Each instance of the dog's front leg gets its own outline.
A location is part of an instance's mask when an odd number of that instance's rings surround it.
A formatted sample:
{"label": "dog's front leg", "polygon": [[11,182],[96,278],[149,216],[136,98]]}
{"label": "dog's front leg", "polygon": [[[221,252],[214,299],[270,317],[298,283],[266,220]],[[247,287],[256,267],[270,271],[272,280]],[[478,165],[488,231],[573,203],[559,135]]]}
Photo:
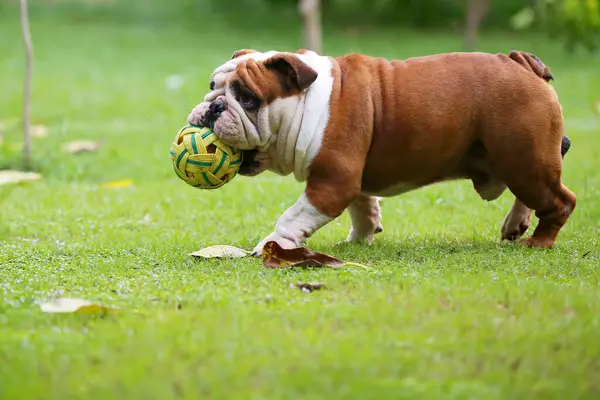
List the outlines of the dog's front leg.
{"label": "dog's front leg", "polygon": [[260,256],[264,244],[270,241],[275,241],[282,247],[287,249],[301,246],[313,233],[333,219],[333,218],[322,213],[312,205],[305,192],[303,193],[296,202],[281,215],[277,221],[275,230],[258,244],[253,251],[253,256]]}
{"label": "dog's front leg", "polygon": [[253,251],[252,256],[260,256],[264,245],[270,241],[275,241],[282,247],[287,249],[299,247],[319,229],[343,213],[355,196],[352,191],[339,191],[330,186],[313,185],[309,183],[305,191],[294,204],[283,213],[277,221],[275,230],[258,244]]}

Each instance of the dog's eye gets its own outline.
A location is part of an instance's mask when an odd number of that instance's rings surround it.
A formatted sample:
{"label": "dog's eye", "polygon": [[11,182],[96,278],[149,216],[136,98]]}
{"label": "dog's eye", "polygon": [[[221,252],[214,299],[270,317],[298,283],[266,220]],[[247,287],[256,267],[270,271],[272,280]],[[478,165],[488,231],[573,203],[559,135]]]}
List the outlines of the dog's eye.
{"label": "dog's eye", "polygon": [[212,92],[215,88],[215,82],[216,81],[212,80],[210,82],[210,89]]}
{"label": "dog's eye", "polygon": [[243,91],[239,94],[239,98],[238,100],[240,104],[243,108],[250,109],[254,108],[257,106],[257,102],[256,98],[252,95],[244,91]]}

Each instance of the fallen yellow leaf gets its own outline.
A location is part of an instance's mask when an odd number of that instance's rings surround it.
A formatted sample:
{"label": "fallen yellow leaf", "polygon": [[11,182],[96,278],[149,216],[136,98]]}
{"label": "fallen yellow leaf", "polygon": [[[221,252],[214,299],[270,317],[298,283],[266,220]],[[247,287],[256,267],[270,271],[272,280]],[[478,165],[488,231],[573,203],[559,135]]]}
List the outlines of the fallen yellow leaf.
{"label": "fallen yellow leaf", "polygon": [[119,180],[105,183],[101,186],[104,188],[114,189],[115,188],[125,188],[133,186],[133,181],[129,179],[125,179],[123,180]]}
{"label": "fallen yellow leaf", "polygon": [[33,181],[41,179],[41,175],[37,173],[30,172],[26,172],[10,170],[4,170],[0,172],[0,185],[12,184],[17,183]]}
{"label": "fallen yellow leaf", "polygon": [[90,314],[105,314],[114,312],[116,309],[107,307],[103,305],[93,303],[87,300],[78,298],[57,298],[40,305],[42,312],[49,313],[67,313]]}
{"label": "fallen yellow leaf", "polygon": [[0,122],[0,131],[5,131],[13,128],[18,124],[19,120],[18,118],[14,117],[1,121]]}
{"label": "fallen yellow leaf", "polygon": [[102,147],[102,143],[94,141],[88,140],[79,140],[75,141],[72,141],[65,144],[63,149],[66,153],[70,154],[74,154],[86,152],[93,152],[98,150]]}
{"label": "fallen yellow leaf", "polygon": [[199,250],[190,254],[190,255],[195,257],[210,258],[240,258],[248,256],[250,252],[233,246],[225,245],[214,245]]}
{"label": "fallen yellow leaf", "polygon": [[49,131],[46,125],[34,125],[30,127],[30,132],[32,137],[37,138],[44,138],[48,136]]}
{"label": "fallen yellow leaf", "polygon": [[150,214],[146,214],[140,221],[137,221],[141,224],[148,224],[152,222],[152,218]]}

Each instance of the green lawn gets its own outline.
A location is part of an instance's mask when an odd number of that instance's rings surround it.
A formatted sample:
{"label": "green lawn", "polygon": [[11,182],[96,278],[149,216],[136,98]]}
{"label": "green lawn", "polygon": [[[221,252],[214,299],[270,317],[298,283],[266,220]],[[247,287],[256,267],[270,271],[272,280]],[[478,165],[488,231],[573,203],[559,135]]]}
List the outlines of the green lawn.
{"label": "green lawn", "polygon": [[[292,179],[266,174],[257,178],[237,177],[223,189],[207,192],[193,189],[174,176],[168,155],[170,143],[191,108],[205,95],[211,70],[240,48],[295,50],[299,45],[297,31],[228,32],[208,41],[200,31],[173,25],[151,28],[138,24],[57,20],[37,15],[32,22],[36,56],[32,122],[49,126],[50,136],[34,140],[35,166],[45,177],[40,182],[0,188],[0,399],[169,399],[173,398],[306,399],[434,399],[589,399],[600,397],[600,244],[600,117],[593,114],[593,102],[600,97],[600,57],[568,54],[545,37],[484,36],[479,48],[500,53],[518,48],[534,52],[552,67],[573,145],[565,161],[564,181],[578,196],[578,206],[552,251],[534,250],[499,242],[499,227],[514,198],[509,192],[493,204],[481,201],[468,182],[447,183],[386,200],[382,205],[385,230],[371,247],[340,245],[350,226],[347,214],[318,232],[308,243],[310,248],[374,267],[375,273],[352,267],[339,270],[268,270],[257,259],[197,262],[186,254],[211,244],[229,244],[250,249],[273,228],[276,218],[295,200],[303,188]],[[401,31],[328,32],[327,52],[336,55],[354,51],[399,58],[460,49],[460,36]],[[19,27],[11,14],[0,18],[0,49],[0,122],[20,117],[23,61]],[[39,303],[59,295],[86,298],[122,309],[112,318],[42,314]],[[0,167],[15,167],[19,161],[19,127],[8,129],[0,154]],[[64,142],[77,139],[105,139],[105,146],[97,153],[68,156],[61,153]],[[289,287],[292,283],[311,280],[327,283],[328,289],[308,294]],[[132,178],[133,188],[102,189],[102,182]],[[168,89],[165,82],[170,75],[179,75],[185,82],[179,90]]]}

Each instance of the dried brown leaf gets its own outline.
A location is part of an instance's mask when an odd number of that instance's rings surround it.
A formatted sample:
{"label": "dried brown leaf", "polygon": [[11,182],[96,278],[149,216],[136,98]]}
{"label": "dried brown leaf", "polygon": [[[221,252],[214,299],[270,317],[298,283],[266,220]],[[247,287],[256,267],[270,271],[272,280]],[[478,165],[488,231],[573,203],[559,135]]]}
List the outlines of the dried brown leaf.
{"label": "dried brown leaf", "polygon": [[30,172],[26,172],[10,170],[2,170],[0,173],[0,185],[12,184],[17,183],[33,181],[41,179],[41,175],[37,173]]}
{"label": "dried brown leaf", "polygon": [[575,309],[572,307],[568,306],[563,309],[563,314],[570,317],[575,315],[576,313]]}
{"label": "dried brown leaf", "polygon": [[87,152],[93,152],[97,151],[102,147],[102,143],[100,142],[88,140],[75,140],[77,141],[72,141],[65,144],[63,149],[65,153],[71,154],[75,154]]}
{"label": "dried brown leaf", "polygon": [[297,288],[304,292],[311,292],[315,291],[320,290],[325,287],[325,283],[313,282],[299,282],[299,283],[289,285],[293,288]]}
{"label": "dried brown leaf", "polygon": [[338,268],[346,266],[357,266],[366,269],[371,269],[368,267],[360,264],[343,261],[323,253],[312,251],[305,247],[300,247],[289,249],[284,249],[276,241],[270,241],[263,246],[262,253],[262,257],[263,265],[268,268],[314,267],[325,267]]}
{"label": "dried brown leaf", "polygon": [[225,245],[214,245],[199,250],[190,254],[190,255],[194,257],[209,258],[242,258],[248,256],[250,252],[233,246]]}
{"label": "dried brown leaf", "polygon": [[57,298],[40,305],[42,312],[49,313],[67,313],[90,314],[107,314],[116,311],[116,309],[107,307],[106,306],[94,303],[85,299],[75,298]]}

